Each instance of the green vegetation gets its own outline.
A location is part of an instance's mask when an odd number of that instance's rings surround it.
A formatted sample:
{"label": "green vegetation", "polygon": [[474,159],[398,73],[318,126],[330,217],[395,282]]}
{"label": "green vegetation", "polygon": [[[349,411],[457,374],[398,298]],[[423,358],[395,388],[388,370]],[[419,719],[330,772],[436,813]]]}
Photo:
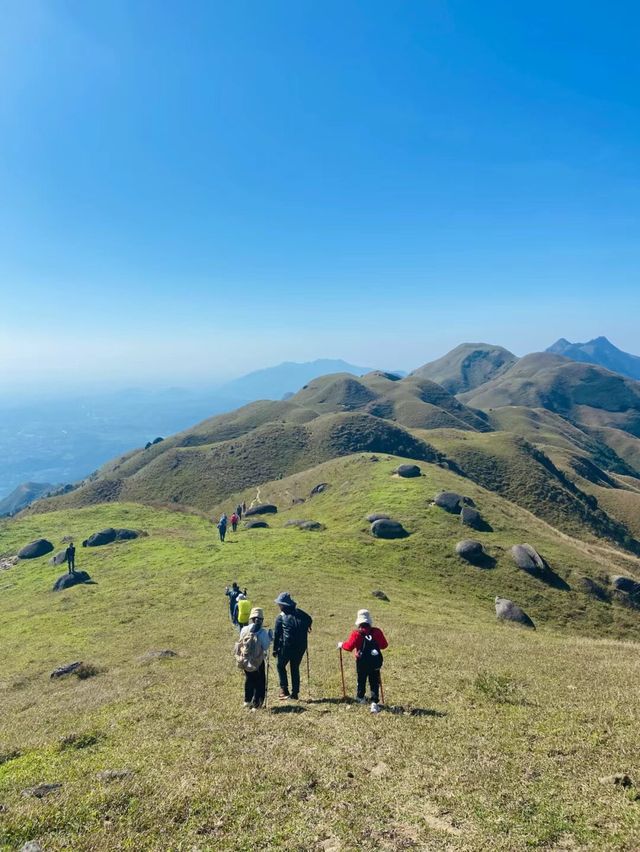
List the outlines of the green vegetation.
{"label": "green vegetation", "polygon": [[413,375],[428,379],[439,384],[452,394],[457,394],[472,390],[501,375],[517,362],[517,357],[503,347],[480,343],[463,343],[438,360],[431,362],[416,370]]}
{"label": "green vegetation", "polygon": [[[640,845],[640,788],[600,783],[601,777],[627,771],[637,785],[640,773],[637,709],[640,699],[639,612],[618,603],[602,603],[578,590],[581,576],[604,582],[610,573],[640,576],[638,559],[600,544],[572,539],[508,500],[435,464],[422,464],[423,477],[408,481],[391,475],[401,457],[350,455],[260,486],[259,500],[280,505],[267,530],[240,531],[221,546],[210,521],[200,515],[120,503],[29,515],[0,525],[0,554],[14,553],[24,542],[45,535],[58,545],[67,534],[78,540],[105,526],[144,528],[149,536],[78,552],[78,565],[97,581],[55,595],[49,591],[58,572],[43,557],[0,573],[0,641],[3,663],[0,682],[0,850],[12,850],[35,838],[47,849],[357,850],[362,849],[504,850],[547,849],[633,850]],[[242,708],[241,681],[231,654],[233,636],[223,589],[233,578],[248,586],[252,601],[264,606],[272,625],[275,594],[286,587],[315,618],[311,644],[311,700],[251,714]],[[358,607],[367,605],[391,642],[383,675],[388,710],[373,718],[366,708],[342,702],[336,642],[346,637]],[[466,535],[457,518],[429,504],[439,489],[459,490],[473,498],[495,532],[474,534],[496,560],[495,569],[475,569],[454,555],[455,542]],[[533,544],[572,588],[569,592],[553,589],[514,567],[507,549],[522,540]],[[496,623],[492,603],[496,593],[513,599],[535,619],[536,633]],[[404,524],[411,536],[399,542],[372,539],[364,515],[385,510]],[[48,678],[54,667],[79,659],[94,670],[92,678]],[[322,533],[283,527],[289,518],[317,519],[327,527]],[[21,793],[42,783],[63,785],[40,800]],[[254,487],[235,492],[224,506],[257,497]],[[148,653],[169,648],[178,656],[163,658]],[[387,604],[371,596],[379,588],[391,599]],[[309,498],[312,487],[327,482],[324,492]],[[347,659],[346,674],[353,691],[353,665]],[[270,695],[276,694],[271,666]]]}

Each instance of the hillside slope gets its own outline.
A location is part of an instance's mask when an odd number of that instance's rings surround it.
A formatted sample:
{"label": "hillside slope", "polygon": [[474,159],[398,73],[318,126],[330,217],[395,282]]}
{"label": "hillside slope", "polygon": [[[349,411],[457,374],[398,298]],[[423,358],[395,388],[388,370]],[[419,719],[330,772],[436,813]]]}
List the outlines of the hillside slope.
{"label": "hillside slope", "polygon": [[[45,534],[57,545],[69,534],[78,539],[105,525],[147,529],[148,538],[79,552],[79,565],[97,581],[54,596],[49,590],[56,573],[44,559],[23,563],[1,574],[0,616],[1,680],[0,849],[14,849],[35,838],[48,850],[155,849],[302,850],[408,849],[519,852],[530,848],[632,850],[640,844],[640,816],[635,794],[597,779],[640,766],[635,709],[640,699],[639,612],[615,602],[602,602],[580,591],[584,575],[604,583],[611,573],[640,576],[639,562],[616,551],[570,539],[507,501],[437,466],[424,464],[422,477],[408,481],[390,475],[401,457],[371,462],[368,453],[330,461],[313,470],[263,485],[261,499],[276,500],[282,509],[265,530],[241,530],[220,546],[210,523],[196,515],[121,504],[31,516],[0,524],[0,553],[13,552],[26,541]],[[274,671],[271,665],[270,710],[250,713],[242,707],[241,676],[235,669],[224,585],[235,578],[244,583],[272,626],[276,593],[287,587],[315,619],[310,648],[310,702],[305,674],[304,701],[286,706],[274,700]],[[336,641],[346,638],[357,608],[367,606],[390,640],[383,673],[387,709],[374,718],[366,709],[342,700]],[[495,532],[478,534],[497,563],[484,571],[465,564],[452,550],[461,532],[459,519],[429,504],[436,490],[463,488],[491,522]],[[516,541],[528,541],[541,551],[571,590],[555,589],[515,568],[507,551]],[[535,633],[495,623],[493,596],[508,595],[526,609],[538,625]],[[401,541],[379,541],[368,535],[365,513],[386,510],[404,523],[411,536]],[[55,666],[82,659],[97,672],[86,680],[48,678]],[[318,519],[327,529],[311,534],[283,525],[294,516]],[[21,793],[43,782],[63,785],[42,800]],[[307,503],[283,510],[290,495],[306,495]],[[345,658],[347,689],[353,691],[353,662]],[[322,494],[309,498],[312,485],[327,482]],[[164,648],[178,655],[162,659],[149,654]],[[386,592],[388,603],[371,596],[375,588]],[[232,495],[254,500],[254,490]]]}
{"label": "hillside slope", "polygon": [[439,384],[452,394],[457,394],[472,390],[499,376],[517,362],[517,357],[503,347],[480,343],[466,343],[458,346],[442,357],[415,370],[412,375],[427,379]]}
{"label": "hillside slope", "polygon": [[557,355],[546,353],[536,353],[522,358],[505,373],[475,390],[459,395],[464,403],[486,411],[504,406],[526,406],[532,408],[545,408],[588,427],[610,427],[624,430],[640,438],[640,383],[595,365],[578,363]]}

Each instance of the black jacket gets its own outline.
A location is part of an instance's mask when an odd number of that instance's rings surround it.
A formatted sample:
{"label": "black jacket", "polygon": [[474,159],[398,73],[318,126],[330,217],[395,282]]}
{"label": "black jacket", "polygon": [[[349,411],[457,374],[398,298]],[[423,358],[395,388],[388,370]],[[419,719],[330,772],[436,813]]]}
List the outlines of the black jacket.
{"label": "black jacket", "polygon": [[274,642],[273,651],[274,655],[294,653],[304,653],[307,647],[308,635],[312,625],[312,617],[297,607],[287,612],[282,612],[276,617],[274,628]]}

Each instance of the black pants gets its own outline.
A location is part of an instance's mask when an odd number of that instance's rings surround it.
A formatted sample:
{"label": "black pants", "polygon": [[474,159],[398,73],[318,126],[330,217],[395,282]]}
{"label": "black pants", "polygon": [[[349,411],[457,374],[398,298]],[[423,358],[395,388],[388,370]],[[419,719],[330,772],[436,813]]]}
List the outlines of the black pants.
{"label": "black pants", "polygon": [[226,532],[226,527],[219,527],[219,531],[220,541],[224,543]]}
{"label": "black pants", "polygon": [[234,533],[237,531],[237,524],[238,523],[234,522],[232,524],[232,529]]}
{"label": "black pants", "polygon": [[286,666],[290,665],[291,681],[291,696],[298,699],[300,687],[300,665],[304,656],[306,649],[289,651],[285,650],[279,650],[277,661],[277,668],[280,688],[284,694],[289,694],[289,687]]}
{"label": "black pants", "polygon": [[244,687],[245,701],[252,704],[252,706],[260,707],[264,703],[266,691],[266,680],[265,665],[264,660],[259,669],[254,672],[245,672],[245,685]]}
{"label": "black pants", "polygon": [[358,661],[356,662],[357,680],[357,698],[364,698],[366,689],[366,683],[368,678],[370,687],[372,701],[378,704],[379,698],[380,674],[380,669],[372,670],[368,670],[360,665]]}
{"label": "black pants", "polygon": [[75,558],[73,557],[67,559],[68,565],[68,572],[71,573],[75,573]]}

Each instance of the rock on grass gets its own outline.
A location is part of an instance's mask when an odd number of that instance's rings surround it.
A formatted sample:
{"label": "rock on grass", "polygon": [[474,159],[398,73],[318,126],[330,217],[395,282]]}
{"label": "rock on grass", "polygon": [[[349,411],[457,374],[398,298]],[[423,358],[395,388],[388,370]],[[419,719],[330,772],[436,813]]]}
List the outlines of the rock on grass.
{"label": "rock on grass", "polygon": [[46,539],[40,538],[29,543],[20,549],[17,554],[19,559],[26,560],[40,557],[53,551],[54,547],[52,543]]}
{"label": "rock on grass", "polygon": [[534,621],[518,606],[511,600],[499,597],[495,597],[495,607],[496,615],[498,619],[515,623],[527,628],[535,629]]}

